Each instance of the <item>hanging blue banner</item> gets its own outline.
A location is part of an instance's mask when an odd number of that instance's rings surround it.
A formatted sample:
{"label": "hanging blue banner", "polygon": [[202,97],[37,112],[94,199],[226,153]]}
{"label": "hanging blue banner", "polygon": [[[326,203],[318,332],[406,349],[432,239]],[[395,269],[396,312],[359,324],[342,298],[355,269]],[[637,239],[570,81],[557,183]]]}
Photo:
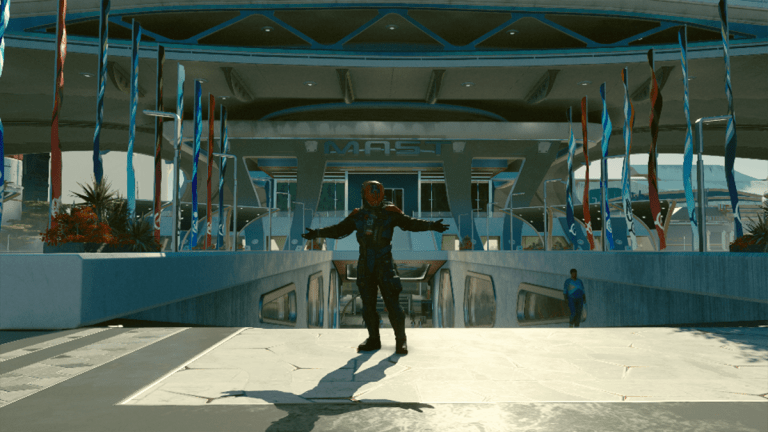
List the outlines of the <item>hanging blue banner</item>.
{"label": "hanging blue banner", "polygon": [[607,186],[608,178],[607,159],[609,142],[612,131],[612,124],[607,111],[607,106],[605,96],[605,82],[599,87],[603,105],[602,116],[602,124],[603,132],[601,145],[602,149],[601,168],[601,181],[600,185],[602,192],[602,204],[606,237],[610,250],[614,250],[615,246],[614,242],[607,196]]}
{"label": "hanging blue banner", "polygon": [[128,205],[129,219],[132,223],[135,218],[136,199],[135,192],[135,173],[133,163],[133,154],[135,138],[135,132],[138,97],[138,55],[139,41],[141,37],[141,28],[138,22],[134,20],[132,26],[132,59],[130,100],[130,118],[129,141],[127,155],[127,197]]}
{"label": "hanging blue banner", "polygon": [[97,84],[98,88],[97,101],[97,117],[94,137],[93,154],[94,175],[97,183],[100,183],[103,177],[103,166],[102,157],[100,151],[100,136],[103,119],[103,107],[105,87],[107,75],[108,24],[108,19],[110,7],[110,0],[102,0],[100,9],[99,30],[99,47],[100,47],[98,59],[99,63],[98,78]]}
{"label": "hanging blue banner", "polygon": [[577,248],[577,236],[575,222],[573,202],[573,160],[576,148],[576,146],[572,124],[572,107],[569,107],[567,114],[568,118],[570,133],[569,132],[568,153],[567,161],[568,173],[568,177],[566,187],[566,221],[568,228],[568,237],[575,251]]}
{"label": "hanging blue banner", "polygon": [[630,160],[632,133],[634,122],[635,113],[630,98],[628,87],[628,68],[622,69],[622,80],[624,88],[624,121],[623,134],[625,149],[625,155],[622,173],[622,203],[629,239],[628,250],[637,250],[637,239],[634,226],[633,213],[631,201],[630,176]]}
{"label": "hanging blue banner", "polygon": [[[224,214],[223,189],[226,170],[227,158],[221,157],[220,170],[219,189],[218,193],[219,199],[219,211],[217,241],[217,249],[222,250],[224,247],[224,233],[225,227]],[[227,109],[221,104],[220,113],[220,153],[224,154],[228,153],[227,130]]]}
{"label": "hanging blue banner", "polygon": [[693,236],[693,240],[692,245],[698,245],[698,228],[695,213],[695,201],[692,186],[691,177],[693,154],[692,129],[690,120],[689,97],[688,71],[687,52],[687,27],[679,31],[678,38],[681,50],[681,62],[684,86],[684,109],[686,120],[686,133],[684,145],[683,182],[688,214],[691,225]]}
{"label": "hanging blue banner", "polygon": [[194,151],[192,177],[192,210],[191,233],[189,247],[191,249],[197,245],[198,233],[198,205],[197,182],[197,176],[199,157],[201,145],[202,121],[202,115],[201,111],[202,97],[201,81],[195,80],[195,87],[194,112]]}
{"label": "hanging blue banner", "polygon": [[721,35],[723,43],[725,68],[725,90],[728,101],[728,120],[726,130],[725,153],[725,173],[734,219],[734,229],[736,239],[742,237],[743,231],[738,199],[738,191],[735,183],[734,174],[734,167],[737,143],[735,116],[733,106],[733,94],[731,82],[729,52],[729,33],[727,13],[727,0],[720,0],[719,5],[719,9],[721,21]]}
{"label": "hanging blue banner", "polygon": [[180,133],[179,138],[183,137],[183,121],[184,99],[185,68],[182,64],[178,64],[178,72],[177,95],[177,113],[182,124],[180,125],[179,129]]}

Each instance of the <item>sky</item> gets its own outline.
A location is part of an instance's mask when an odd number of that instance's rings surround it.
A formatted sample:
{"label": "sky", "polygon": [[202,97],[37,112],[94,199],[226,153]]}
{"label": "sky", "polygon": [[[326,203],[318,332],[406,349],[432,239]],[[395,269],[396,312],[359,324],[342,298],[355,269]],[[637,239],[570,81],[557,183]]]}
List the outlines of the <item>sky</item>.
{"label": "sky", "polygon": [[[748,176],[753,177],[759,180],[768,180],[768,160],[757,160],[737,157],[734,164],[734,170]],[[621,179],[623,161],[623,157],[617,157],[608,159],[608,179]],[[683,165],[683,154],[658,154],[658,165]],[[640,165],[647,166],[649,154],[634,154],[630,156],[630,165]],[[705,165],[711,165],[724,166],[724,157],[720,156],[708,156],[704,155],[703,160]],[[590,178],[599,178],[600,168],[600,160],[590,162]],[[585,179],[586,167],[582,167],[574,171],[574,178],[579,179]],[[698,157],[694,155],[693,161],[694,167]]]}
{"label": "sky", "polygon": [[[62,152],[62,203],[70,204],[80,199],[73,196],[73,192],[81,193],[81,188],[78,183],[85,185],[93,183],[93,172],[92,151]],[[104,176],[112,184],[112,190],[118,191],[122,197],[127,197],[127,172],[126,168],[127,152],[110,152],[102,156]],[[154,173],[154,157],[141,154],[134,154],[134,169],[138,188],[137,199],[153,200]],[[164,166],[161,199],[165,201],[169,200],[168,185],[167,181],[169,173],[168,168],[173,165],[165,162]]]}

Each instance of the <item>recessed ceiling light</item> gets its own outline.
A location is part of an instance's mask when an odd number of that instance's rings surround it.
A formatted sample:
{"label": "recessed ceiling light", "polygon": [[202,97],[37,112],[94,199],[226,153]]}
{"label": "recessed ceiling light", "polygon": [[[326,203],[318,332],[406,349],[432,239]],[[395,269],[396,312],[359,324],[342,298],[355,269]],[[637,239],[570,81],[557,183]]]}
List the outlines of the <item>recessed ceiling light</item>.
{"label": "recessed ceiling light", "polygon": [[466,81],[468,82],[463,82],[461,85],[465,87],[470,87],[475,85],[475,83],[470,81]]}
{"label": "recessed ceiling light", "polygon": [[207,79],[203,78],[199,78],[195,80],[198,81],[202,83],[207,83],[208,81]]}
{"label": "recessed ceiling light", "polygon": [[271,32],[273,29],[273,27],[269,26],[265,26],[261,28],[263,30],[261,31],[267,32]]}
{"label": "recessed ceiling light", "polygon": [[[688,76],[688,81],[692,80],[696,78],[696,76],[690,76],[689,78]],[[683,79],[681,76],[680,81],[683,81]]]}
{"label": "recessed ceiling light", "polygon": [[514,35],[519,32],[518,31],[513,29],[511,29],[506,32],[510,35]]}
{"label": "recessed ceiling light", "polygon": [[222,96],[221,99],[224,100],[228,99],[228,97],[224,96]]}
{"label": "recessed ceiling light", "polygon": [[312,81],[306,81],[305,83],[304,81],[304,85],[311,87],[316,85],[316,82]]}
{"label": "recessed ceiling light", "polygon": [[90,78],[94,76],[94,74],[93,73],[85,72],[80,72],[80,75],[85,76],[83,77]]}
{"label": "recessed ceiling light", "polygon": [[390,24],[385,27],[389,30],[396,30],[398,27],[399,26],[394,24]]}
{"label": "recessed ceiling light", "polygon": [[578,85],[586,86],[592,83],[591,82],[591,81],[584,80],[586,81],[582,81],[577,84]]}

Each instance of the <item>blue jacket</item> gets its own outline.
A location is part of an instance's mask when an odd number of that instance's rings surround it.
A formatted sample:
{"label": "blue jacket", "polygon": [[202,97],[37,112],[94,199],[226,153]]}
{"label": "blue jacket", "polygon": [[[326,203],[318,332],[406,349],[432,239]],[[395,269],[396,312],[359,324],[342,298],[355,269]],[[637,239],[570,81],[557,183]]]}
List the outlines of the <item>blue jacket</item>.
{"label": "blue jacket", "polygon": [[580,298],[585,297],[585,294],[583,282],[579,279],[574,280],[571,278],[567,278],[564,284],[563,293],[568,296],[572,298]]}

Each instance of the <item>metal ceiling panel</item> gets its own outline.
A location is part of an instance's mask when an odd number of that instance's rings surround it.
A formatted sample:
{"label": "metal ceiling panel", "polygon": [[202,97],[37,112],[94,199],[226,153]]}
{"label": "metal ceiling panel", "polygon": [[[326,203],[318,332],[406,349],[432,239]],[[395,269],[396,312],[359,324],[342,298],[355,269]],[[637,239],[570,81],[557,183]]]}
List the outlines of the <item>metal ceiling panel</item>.
{"label": "metal ceiling panel", "polygon": [[[298,98],[305,99],[334,99],[343,100],[343,95],[339,87],[336,68],[328,67],[294,66],[270,65],[259,65],[258,70],[265,83],[255,90],[259,97],[290,99]],[[315,82],[313,86],[307,86],[307,82]],[[355,81],[353,74],[353,82]]]}

